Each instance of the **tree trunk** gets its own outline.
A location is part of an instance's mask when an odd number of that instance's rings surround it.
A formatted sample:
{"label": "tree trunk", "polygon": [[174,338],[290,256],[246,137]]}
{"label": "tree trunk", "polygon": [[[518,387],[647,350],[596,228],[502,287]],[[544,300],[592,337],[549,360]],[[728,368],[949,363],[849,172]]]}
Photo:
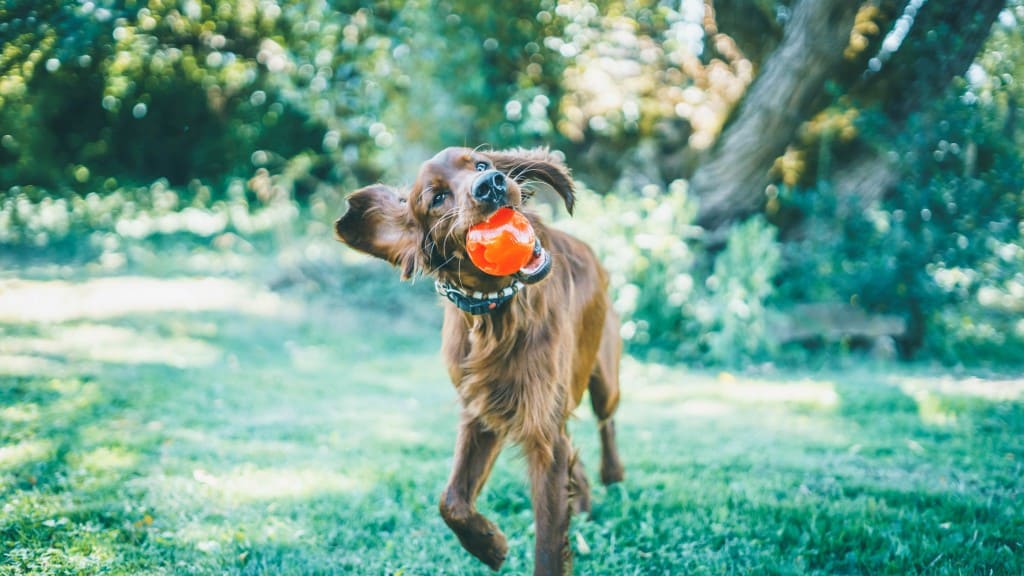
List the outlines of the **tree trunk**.
{"label": "tree trunk", "polygon": [[[930,0],[921,6],[907,36],[878,74],[863,74],[867,57],[876,53],[884,34],[877,34],[854,62],[842,58],[860,3],[837,0],[802,0],[795,5],[781,44],[765,63],[764,67],[714,148],[692,176],[691,189],[702,200],[697,222],[711,231],[762,210],[774,162],[792,142],[800,126],[828,104],[826,86],[830,82],[865,106],[879,106],[891,120],[890,130],[900,130],[910,114],[923,109],[943,92],[953,77],[964,74],[986,41],[992,24],[1005,4],[1005,0]],[[899,175],[879,151],[867,150],[839,160],[832,179],[834,189],[841,197],[862,196],[862,207],[883,195]],[[905,7],[906,1],[880,0],[873,5],[881,12],[877,22],[884,32]]]}
{"label": "tree trunk", "polygon": [[706,29],[705,48],[704,56],[715,52],[714,40],[718,32],[728,35],[747,59],[751,61],[756,68],[760,68],[768,56],[775,50],[782,38],[784,29],[774,12],[776,8],[774,0],[706,0],[705,5],[710,14],[706,14],[705,22],[710,15],[712,29]]}
{"label": "tree trunk", "polygon": [[781,44],[767,61],[739,108],[734,120],[726,129],[708,158],[697,170],[691,181],[691,188],[701,201],[697,223],[711,230],[760,210],[764,202],[764,190],[770,182],[769,171],[775,161],[793,140],[801,124],[815,112],[814,106],[826,90],[825,83],[841,65],[859,3],[846,0],[801,0],[794,8]]}

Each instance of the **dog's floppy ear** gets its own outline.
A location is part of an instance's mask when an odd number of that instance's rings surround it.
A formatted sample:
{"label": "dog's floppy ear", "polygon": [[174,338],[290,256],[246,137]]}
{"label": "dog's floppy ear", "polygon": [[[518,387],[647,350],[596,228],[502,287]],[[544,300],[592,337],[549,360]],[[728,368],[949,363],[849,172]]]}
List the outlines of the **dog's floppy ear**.
{"label": "dog's floppy ear", "polygon": [[546,148],[527,149],[517,148],[515,149],[492,152],[485,154],[494,164],[495,168],[503,172],[517,182],[521,183],[532,180],[538,180],[548,184],[562,197],[568,212],[572,215],[575,198],[575,191],[573,181],[568,170],[558,157],[553,154]]}
{"label": "dog's floppy ear", "polygon": [[335,232],[338,239],[355,249],[387,261],[400,269],[402,280],[412,277],[419,265],[419,247],[421,233],[407,204],[389,187],[380,184],[361,188],[347,197],[349,210],[335,222]]}

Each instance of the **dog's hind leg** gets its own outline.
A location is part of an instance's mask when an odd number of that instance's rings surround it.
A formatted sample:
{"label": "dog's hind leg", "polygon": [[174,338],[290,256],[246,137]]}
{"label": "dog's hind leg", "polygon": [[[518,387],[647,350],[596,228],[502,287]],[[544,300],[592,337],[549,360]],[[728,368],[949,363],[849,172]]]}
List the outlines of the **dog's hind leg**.
{"label": "dog's hind leg", "polygon": [[573,455],[571,466],[570,487],[569,491],[572,504],[573,513],[578,514],[589,513],[591,510],[591,504],[590,487],[586,475],[584,466],[577,451]]}
{"label": "dog's hind leg", "polygon": [[475,501],[488,477],[502,446],[503,438],[478,422],[470,420],[464,416],[459,429],[451,477],[441,497],[440,512],[447,525],[452,529],[465,549],[496,571],[505,560],[508,548],[506,539],[498,527],[476,511]]}
{"label": "dog's hind leg", "polygon": [[618,454],[613,417],[619,402],[619,361],[621,354],[621,342],[618,330],[618,320],[614,313],[609,311],[604,327],[596,364],[588,384],[592,406],[598,421],[601,443],[601,464],[600,473],[601,481],[606,485],[622,481],[624,477],[624,470]]}

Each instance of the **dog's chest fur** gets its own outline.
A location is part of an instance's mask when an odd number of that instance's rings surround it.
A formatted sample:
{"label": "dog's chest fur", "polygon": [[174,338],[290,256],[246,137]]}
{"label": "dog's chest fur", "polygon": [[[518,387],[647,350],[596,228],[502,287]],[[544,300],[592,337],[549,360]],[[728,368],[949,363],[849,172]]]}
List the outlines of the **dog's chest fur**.
{"label": "dog's chest fur", "polygon": [[[539,304],[531,300],[528,288],[504,309],[490,315],[476,317],[467,322],[466,317],[454,310],[446,311],[443,350],[450,375],[468,415],[481,421],[489,428],[519,442],[540,441],[549,435],[566,413],[565,391],[572,373],[571,354],[553,335],[567,329],[564,311],[548,310],[539,317],[534,310],[527,313],[527,308]],[[543,322],[526,323],[523,318],[544,318]]]}

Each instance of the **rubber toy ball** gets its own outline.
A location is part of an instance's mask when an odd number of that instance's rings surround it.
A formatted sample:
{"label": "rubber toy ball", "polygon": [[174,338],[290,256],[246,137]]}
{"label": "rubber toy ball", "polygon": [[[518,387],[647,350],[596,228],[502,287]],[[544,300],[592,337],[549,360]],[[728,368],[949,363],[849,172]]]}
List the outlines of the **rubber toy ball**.
{"label": "rubber toy ball", "polygon": [[471,227],[467,233],[466,244],[470,259],[481,271],[494,276],[503,276],[513,274],[521,269],[531,260],[536,240],[534,230],[525,216],[512,208],[504,207],[499,209],[486,220]]}

